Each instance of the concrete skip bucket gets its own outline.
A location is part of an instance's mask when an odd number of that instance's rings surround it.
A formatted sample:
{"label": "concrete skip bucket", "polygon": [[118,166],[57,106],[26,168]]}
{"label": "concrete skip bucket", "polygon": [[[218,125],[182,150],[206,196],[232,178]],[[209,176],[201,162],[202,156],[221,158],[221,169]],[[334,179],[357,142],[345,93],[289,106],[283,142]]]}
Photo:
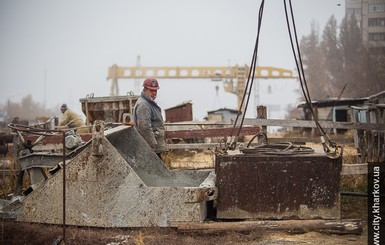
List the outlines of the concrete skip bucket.
{"label": "concrete skip bucket", "polygon": [[201,222],[206,218],[208,201],[214,200],[216,193],[214,170],[169,170],[147,144],[134,128],[129,126],[119,126],[105,131],[94,132],[92,141],[88,142],[88,146],[74,158],[66,163],[65,176],[65,202],[63,202],[63,168],[50,178],[40,183],[40,185],[23,200],[23,204],[17,213],[17,221],[56,224],[63,224],[63,203],[65,203],[65,221],[67,225],[102,227],[148,227],[152,226],[167,227],[173,227],[185,222]]}

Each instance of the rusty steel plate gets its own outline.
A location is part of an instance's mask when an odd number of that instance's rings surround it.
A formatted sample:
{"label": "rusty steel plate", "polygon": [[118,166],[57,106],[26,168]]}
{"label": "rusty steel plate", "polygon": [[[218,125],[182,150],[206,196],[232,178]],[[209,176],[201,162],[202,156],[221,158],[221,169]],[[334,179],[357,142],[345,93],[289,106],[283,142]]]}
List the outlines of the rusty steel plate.
{"label": "rusty steel plate", "polygon": [[331,159],[323,155],[312,154],[308,155],[270,156],[261,156],[250,154],[239,154],[237,155],[229,155],[217,156],[215,170],[216,168],[218,194],[217,201],[217,218],[222,219],[311,219],[315,218],[332,219],[340,218],[340,200],[339,196],[340,176],[342,165],[342,158]]}

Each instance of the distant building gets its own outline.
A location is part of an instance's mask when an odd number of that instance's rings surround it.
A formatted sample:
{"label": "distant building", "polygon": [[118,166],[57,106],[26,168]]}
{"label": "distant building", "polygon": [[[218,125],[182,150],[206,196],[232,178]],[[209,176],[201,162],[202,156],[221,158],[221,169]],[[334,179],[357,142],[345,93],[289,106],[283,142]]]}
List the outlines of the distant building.
{"label": "distant building", "polygon": [[[314,110],[316,116],[318,120],[322,121],[345,122],[352,122],[353,120],[350,106],[362,106],[368,98],[350,98],[336,99],[330,98],[330,99],[314,101],[312,103]],[[302,115],[302,119],[308,120],[312,120],[314,119],[308,106],[306,102],[303,102],[298,105],[298,107],[303,109]],[[347,131],[344,129],[337,130],[333,130],[337,133],[344,133]],[[307,129],[308,131],[311,129]]]}
{"label": "distant building", "polygon": [[351,16],[353,13],[357,20],[362,32],[362,36],[363,44],[368,48],[371,53],[381,54],[385,54],[385,4],[384,0],[346,0],[346,16]]}
{"label": "distant building", "polygon": [[[325,100],[312,101],[312,103],[317,119],[323,121],[344,122],[375,123],[379,123],[378,120],[379,115],[383,115],[385,106],[385,91],[367,97],[359,98],[351,98],[333,99],[333,98]],[[297,106],[303,110],[302,119],[309,120],[313,120],[313,117],[310,111],[306,102],[302,102]],[[333,130],[337,133],[343,133],[347,131],[343,129]]]}
{"label": "distant building", "polygon": [[238,113],[238,110],[230,109],[222,108],[224,109],[220,109],[208,112],[208,118],[207,116],[208,121],[214,121],[218,122],[231,123],[232,121],[232,119],[236,118]]}
{"label": "distant building", "polygon": [[193,114],[192,105],[191,101],[187,101],[189,102],[184,102],[181,104],[171,108],[165,109],[165,119],[166,123],[180,122],[187,121],[192,121],[193,119]]}

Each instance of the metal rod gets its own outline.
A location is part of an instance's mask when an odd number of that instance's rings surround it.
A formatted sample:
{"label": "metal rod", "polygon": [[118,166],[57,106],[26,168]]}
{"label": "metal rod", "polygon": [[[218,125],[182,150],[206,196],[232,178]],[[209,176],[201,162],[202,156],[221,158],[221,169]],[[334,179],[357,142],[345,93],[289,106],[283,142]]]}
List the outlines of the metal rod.
{"label": "metal rod", "polygon": [[368,193],[364,192],[353,192],[345,191],[341,191],[340,194],[344,196],[354,196],[367,197],[368,195]]}
{"label": "metal rod", "polygon": [[[353,192],[345,191],[341,191],[340,194],[346,196],[355,196],[368,197],[368,193],[366,192]],[[378,195],[381,197],[385,197],[385,195],[383,194]]]}
{"label": "metal rod", "polygon": [[63,153],[63,191],[63,237],[64,245],[66,242],[65,236],[66,232],[66,171],[65,154],[66,156],[65,147],[65,131],[63,131],[62,134]]}

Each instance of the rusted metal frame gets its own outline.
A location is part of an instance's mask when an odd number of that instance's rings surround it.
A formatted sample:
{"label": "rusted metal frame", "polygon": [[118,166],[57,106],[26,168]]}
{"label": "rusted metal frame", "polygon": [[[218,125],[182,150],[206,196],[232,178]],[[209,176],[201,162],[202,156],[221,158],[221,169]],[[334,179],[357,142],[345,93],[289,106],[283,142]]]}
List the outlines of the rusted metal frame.
{"label": "rusted metal frame", "polygon": [[[52,135],[52,136],[44,138],[42,141],[43,144],[55,144],[62,143],[62,136],[58,135]],[[91,133],[87,133],[85,134],[79,134],[79,135],[83,140],[83,141],[87,142],[92,139],[92,135]],[[29,140],[33,142],[39,137],[35,135],[23,135],[24,139]]]}
{"label": "rusted metal frame", "polygon": [[[168,149],[172,150],[179,149],[196,149],[207,150],[214,149],[219,146],[217,145],[220,143],[178,143],[174,144],[168,144]],[[268,142],[270,143],[291,142],[294,144],[299,145],[304,145],[308,142],[312,142],[319,143],[319,137],[317,138],[313,137],[305,138],[294,138],[288,137],[290,138],[268,138]],[[354,143],[354,142],[353,138],[339,138],[331,137],[334,141],[340,144],[347,144]],[[251,143],[250,146],[254,146],[259,144],[258,143]]]}
{"label": "rusted metal frame", "polygon": [[61,161],[63,154],[49,155],[51,154],[40,154],[32,153],[32,154],[24,156],[19,158],[19,165],[21,170],[27,170],[31,168],[38,167],[47,168],[54,167],[58,164],[57,163]]}
{"label": "rusted metal frame", "polygon": [[[202,129],[180,130],[172,130],[166,131],[166,138],[180,138],[184,139],[191,138],[218,137],[222,137],[226,135],[230,135],[232,128],[213,128],[209,129]],[[256,126],[250,127],[243,127],[241,131],[241,135],[252,135],[258,133],[260,130],[260,128]],[[43,144],[55,143],[59,143],[61,139],[57,136],[53,136],[43,140]],[[92,134],[80,134],[81,138],[85,141],[89,141],[92,137]],[[38,138],[32,135],[30,136],[26,136],[25,139],[33,141]]]}
{"label": "rusted metal frame", "polygon": [[132,113],[132,106],[136,100],[140,97],[130,94],[126,96],[92,97],[88,97],[80,99],[82,105],[82,109],[83,113],[87,114],[87,119],[89,123],[93,124],[95,120],[104,120],[108,121],[107,119],[111,120],[117,123],[122,123],[123,115],[126,113]]}
{"label": "rusted metal frame", "polygon": [[[272,119],[255,119],[245,118],[245,125],[253,125],[264,126],[262,125],[271,126],[294,127],[315,128],[316,126],[315,121],[303,120],[294,120]],[[347,122],[340,122],[322,121],[318,121],[322,128],[349,129],[375,130],[385,130],[385,124],[381,123],[369,123]]]}
{"label": "rusted metal frame", "polygon": [[[232,128],[212,128],[208,129],[202,129],[180,130],[172,130],[166,131],[166,138],[170,139],[175,138],[187,139],[190,138],[218,137],[223,137],[231,134]],[[247,126],[242,128],[241,135],[252,135],[256,134],[260,132],[260,127],[256,126]],[[42,141],[44,144],[55,143],[59,143],[62,139],[58,136],[50,136],[52,137],[46,138]],[[82,139],[87,142],[92,139],[92,134],[79,134]],[[33,141],[38,137],[30,134],[29,136],[25,136],[25,139]]]}
{"label": "rusted metal frame", "polygon": [[[61,133],[61,138],[63,149],[62,161],[63,163],[63,187],[62,185],[63,191],[63,240],[65,244],[65,229],[66,223],[65,219],[66,213],[65,211],[66,209],[65,205],[66,201],[66,194],[65,192],[66,188],[65,183],[66,177],[65,173],[66,165],[65,159],[66,161],[65,137],[66,131],[51,130],[37,129],[32,128],[24,129],[18,129],[13,124],[11,128],[12,128],[16,131],[19,136],[21,142],[26,142],[26,137],[22,136],[20,132],[27,132],[40,136],[36,136],[35,143],[40,142],[46,136],[54,136],[46,134],[49,132],[52,133]],[[21,185],[23,180],[24,172],[26,170],[21,170],[20,173],[14,193],[19,194],[20,194],[21,190]],[[14,146],[16,150],[20,147],[16,141],[16,146]],[[17,155],[17,151],[14,153],[16,157],[15,159],[18,159]],[[14,140],[15,142],[15,137]]]}
{"label": "rusted metal frame", "polygon": [[[185,139],[194,138],[215,137],[221,137],[230,136],[232,131],[233,131],[233,128],[213,128],[209,129],[198,129],[184,130],[166,131],[166,138],[170,139],[175,138],[180,138]],[[252,126],[254,127],[242,127],[242,129],[240,135],[252,135],[256,134],[260,132],[260,128],[258,127]]]}
{"label": "rusted metal frame", "polygon": [[[376,113],[376,123],[345,122],[341,122],[319,121],[322,128],[347,129],[355,129],[355,141],[360,154],[361,162],[372,161],[383,161],[385,157],[384,149],[383,145],[384,140],[382,137],[385,131],[385,124],[381,122],[381,117]],[[245,122],[249,125],[260,125],[275,126],[292,127],[315,128],[316,126],[314,121],[300,120],[291,120],[269,119],[245,119]]]}

